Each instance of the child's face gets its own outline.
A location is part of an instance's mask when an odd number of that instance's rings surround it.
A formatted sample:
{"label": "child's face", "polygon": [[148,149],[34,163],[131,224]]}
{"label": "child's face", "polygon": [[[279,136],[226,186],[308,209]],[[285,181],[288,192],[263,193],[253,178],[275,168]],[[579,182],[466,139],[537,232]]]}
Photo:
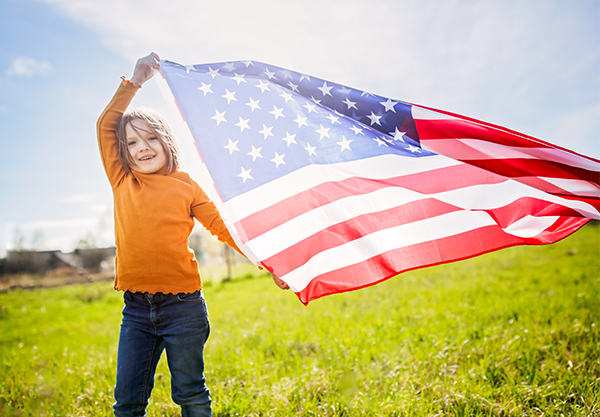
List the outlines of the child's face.
{"label": "child's face", "polygon": [[162,143],[156,136],[146,121],[140,119],[134,118],[131,123],[126,125],[125,131],[128,150],[133,160],[132,170],[140,173],[151,174],[156,172],[167,165],[167,158]]}

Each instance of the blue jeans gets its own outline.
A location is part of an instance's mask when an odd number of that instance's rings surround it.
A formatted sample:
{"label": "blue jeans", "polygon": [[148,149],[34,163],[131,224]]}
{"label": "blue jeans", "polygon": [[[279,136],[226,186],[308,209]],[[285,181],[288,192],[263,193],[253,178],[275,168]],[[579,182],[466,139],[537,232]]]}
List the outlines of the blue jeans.
{"label": "blue jeans", "polygon": [[166,350],[171,377],[172,400],[182,407],[182,417],[199,417],[211,416],[211,400],[208,389],[205,384],[203,352],[203,348],[210,331],[206,304],[201,291],[189,294],[156,294],[134,293],[127,291],[124,295],[125,304],[119,342],[114,411],[116,417],[135,416],[146,416],[146,409],[154,384],[155,371],[162,351]]}

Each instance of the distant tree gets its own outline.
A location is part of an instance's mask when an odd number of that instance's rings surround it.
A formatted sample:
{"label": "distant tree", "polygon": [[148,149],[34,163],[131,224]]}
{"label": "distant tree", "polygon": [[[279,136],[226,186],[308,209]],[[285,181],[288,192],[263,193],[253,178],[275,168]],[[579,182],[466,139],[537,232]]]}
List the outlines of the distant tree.
{"label": "distant tree", "polygon": [[26,240],[25,236],[21,230],[17,227],[16,227],[13,232],[13,250],[16,251],[21,251],[25,249],[25,244]]}
{"label": "distant tree", "polygon": [[76,245],[76,249],[89,249],[96,248],[97,246],[97,240],[95,236],[92,232],[88,232],[84,237],[80,238]]}

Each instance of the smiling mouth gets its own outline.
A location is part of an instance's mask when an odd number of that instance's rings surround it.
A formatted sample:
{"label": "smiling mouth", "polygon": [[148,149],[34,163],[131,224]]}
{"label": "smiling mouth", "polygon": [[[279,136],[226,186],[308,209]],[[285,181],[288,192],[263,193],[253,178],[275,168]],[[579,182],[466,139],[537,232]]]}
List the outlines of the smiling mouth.
{"label": "smiling mouth", "polygon": [[145,157],[138,159],[141,161],[147,161],[151,160],[155,158],[155,156],[145,156]]}

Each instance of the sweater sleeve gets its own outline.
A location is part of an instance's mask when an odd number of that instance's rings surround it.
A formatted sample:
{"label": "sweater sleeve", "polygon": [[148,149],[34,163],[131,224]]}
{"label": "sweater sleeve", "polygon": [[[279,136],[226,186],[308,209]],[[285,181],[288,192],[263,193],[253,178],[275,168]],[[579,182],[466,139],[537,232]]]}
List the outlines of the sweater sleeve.
{"label": "sweater sleeve", "polygon": [[213,235],[217,237],[221,242],[225,242],[243,256],[245,256],[237,246],[214,204],[208,197],[201,187],[192,180],[194,191],[194,201],[191,208],[193,216]]}
{"label": "sweater sleeve", "polygon": [[114,96],[100,116],[97,122],[97,134],[101,157],[107,175],[113,189],[117,187],[120,182],[127,172],[119,162],[117,149],[118,149],[116,130],[116,125],[119,118],[126,110],[135,95],[141,86],[137,86],[125,80],[120,85]]}

